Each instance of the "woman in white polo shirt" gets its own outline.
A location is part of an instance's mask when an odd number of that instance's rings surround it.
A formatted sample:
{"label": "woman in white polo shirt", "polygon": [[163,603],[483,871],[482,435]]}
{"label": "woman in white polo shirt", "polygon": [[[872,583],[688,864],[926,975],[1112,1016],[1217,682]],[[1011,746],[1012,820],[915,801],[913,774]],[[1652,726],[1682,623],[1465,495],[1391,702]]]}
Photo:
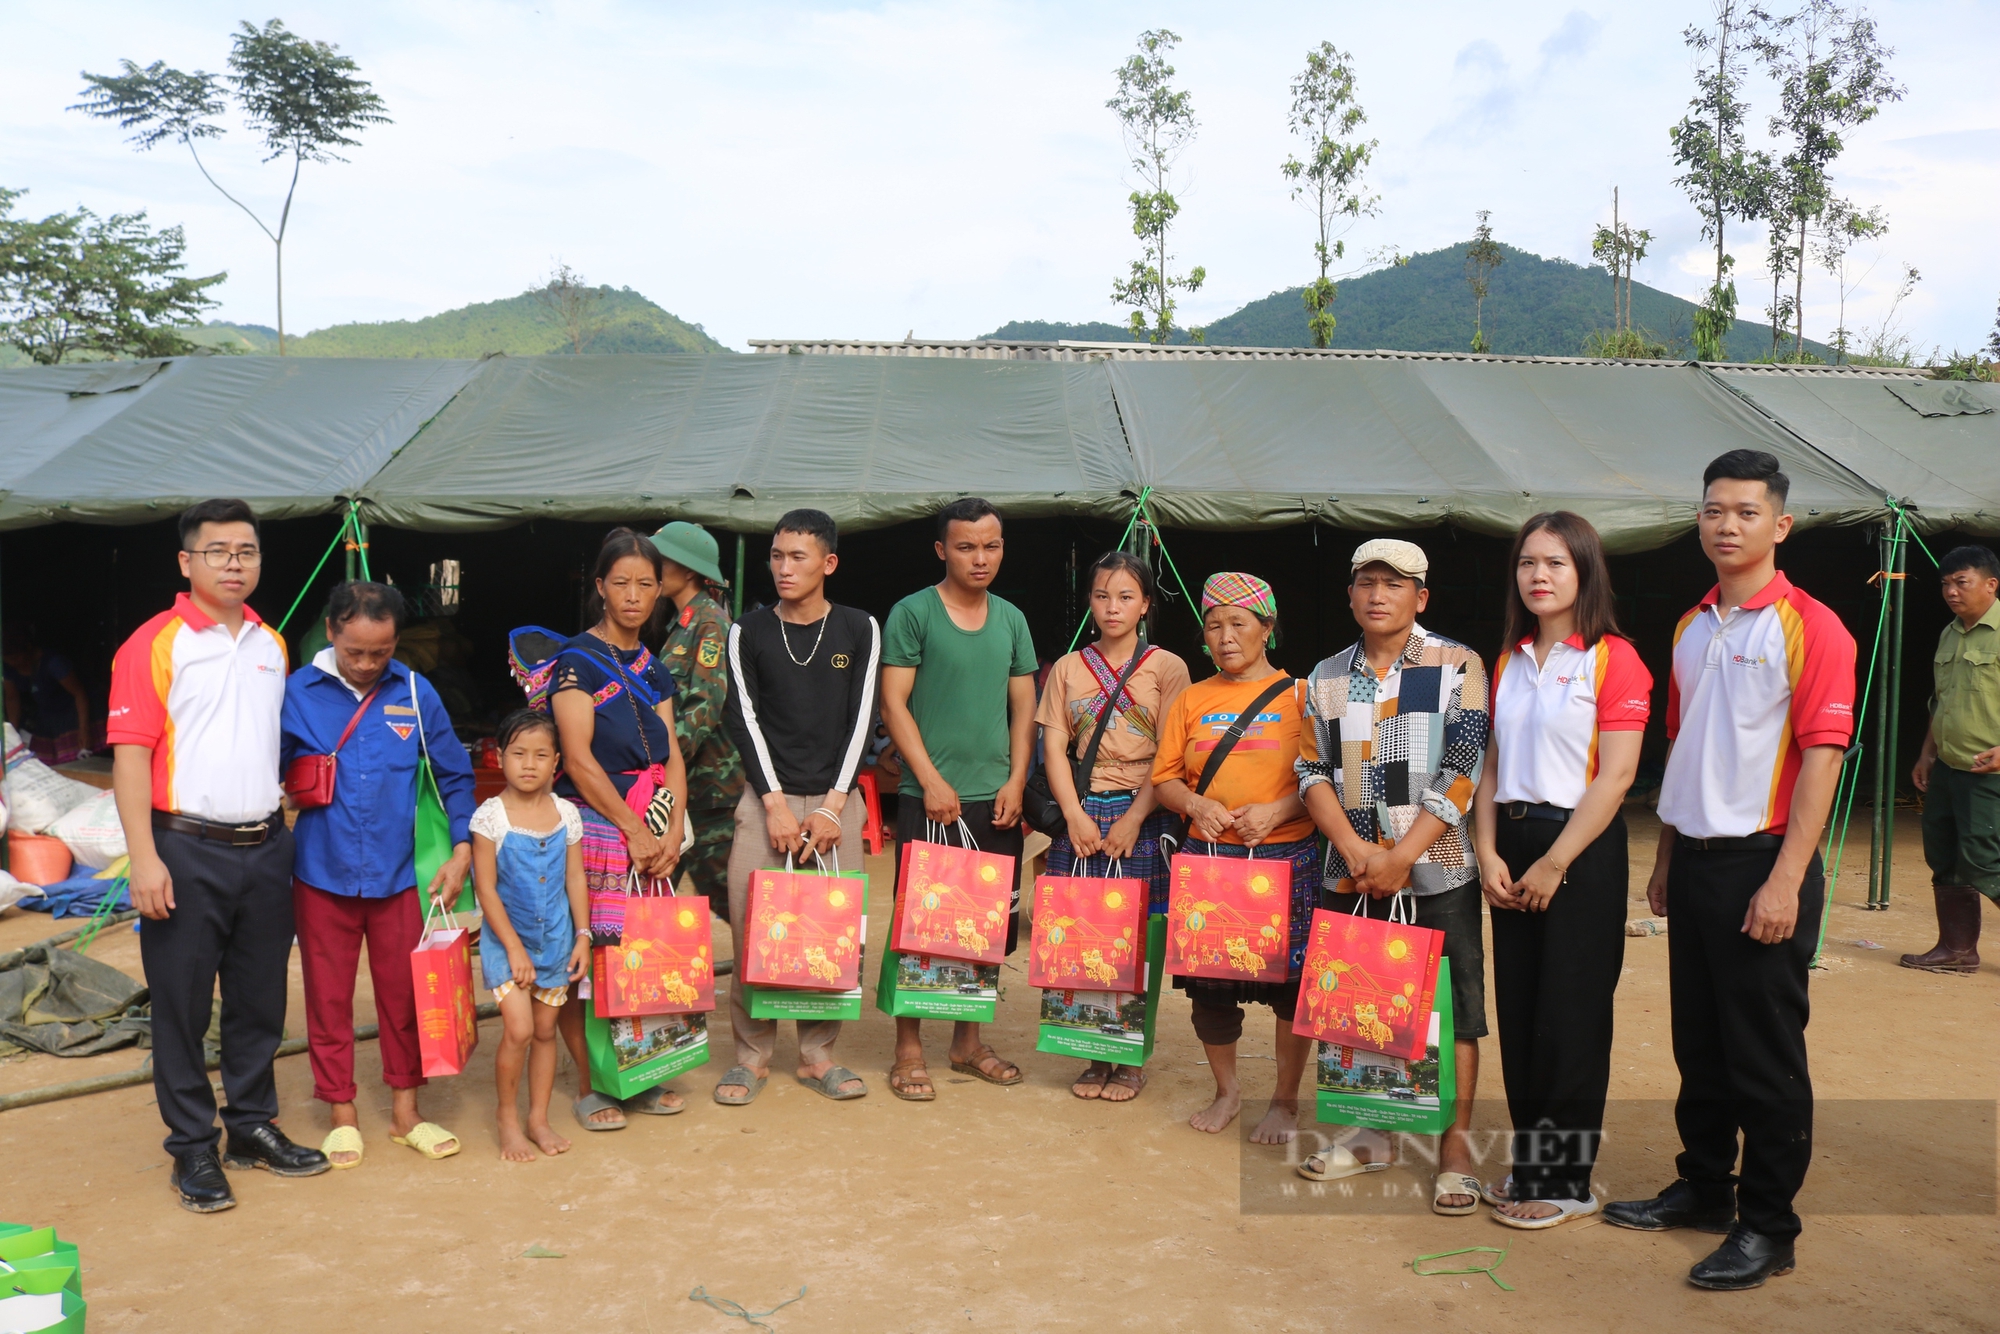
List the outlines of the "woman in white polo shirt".
{"label": "woman in white polo shirt", "polygon": [[1637,768],[1653,680],[1630,642],[1618,634],[1609,574],[1600,540],[1589,522],[1570,512],[1537,514],[1521,527],[1510,554],[1516,595],[1507,600],[1505,637],[1493,669],[1492,737],[1475,802],[1475,850],[1492,919],[1493,968],[1498,1033],[1514,1135],[1512,1177],[1487,1194],[1501,1223],[1543,1229],[1598,1212],[1589,1181],[1603,1122],[1613,1028],[1613,995],[1622,967],[1628,885],[1627,832],[1619,809]]}

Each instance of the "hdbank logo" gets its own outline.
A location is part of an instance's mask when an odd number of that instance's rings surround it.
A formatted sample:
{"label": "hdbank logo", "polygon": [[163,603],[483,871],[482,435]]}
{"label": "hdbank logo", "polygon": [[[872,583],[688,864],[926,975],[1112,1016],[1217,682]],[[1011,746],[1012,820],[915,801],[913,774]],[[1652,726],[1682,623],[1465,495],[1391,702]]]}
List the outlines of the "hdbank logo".
{"label": "hdbank logo", "polygon": [[1736,665],[1751,668],[1761,668],[1767,665],[1768,660],[1765,656],[1750,657],[1742,654],[1732,655],[1731,661]]}

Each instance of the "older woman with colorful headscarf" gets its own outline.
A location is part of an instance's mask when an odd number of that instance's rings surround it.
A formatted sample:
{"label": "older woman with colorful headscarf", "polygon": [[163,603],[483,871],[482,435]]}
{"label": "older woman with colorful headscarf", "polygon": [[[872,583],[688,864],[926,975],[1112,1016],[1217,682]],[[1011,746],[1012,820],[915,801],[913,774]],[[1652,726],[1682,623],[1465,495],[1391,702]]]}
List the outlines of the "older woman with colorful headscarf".
{"label": "older woman with colorful headscarf", "polygon": [[[1184,851],[1208,855],[1283,860],[1292,866],[1287,980],[1283,984],[1175,977],[1174,985],[1190,993],[1195,1033],[1204,1046],[1217,1089],[1213,1103],[1190,1117],[1192,1127],[1218,1134],[1237,1117],[1242,1100],[1236,1054],[1247,1002],[1267,1004],[1276,1016],[1277,1078],[1269,1112],[1252,1134],[1253,1143],[1288,1143],[1297,1131],[1300,1087],[1314,1044],[1292,1032],[1308,925],[1319,894],[1319,851],[1314,826],[1300,800],[1294,766],[1300,750],[1303,686],[1270,662],[1266,651],[1276,643],[1277,609],[1269,584],[1247,573],[1214,574],[1204,586],[1202,598],[1205,650],[1218,672],[1177,695],[1163,720],[1152,778],[1158,802],[1187,819]],[[1212,773],[1211,760],[1219,742],[1233,730],[1240,737]]]}

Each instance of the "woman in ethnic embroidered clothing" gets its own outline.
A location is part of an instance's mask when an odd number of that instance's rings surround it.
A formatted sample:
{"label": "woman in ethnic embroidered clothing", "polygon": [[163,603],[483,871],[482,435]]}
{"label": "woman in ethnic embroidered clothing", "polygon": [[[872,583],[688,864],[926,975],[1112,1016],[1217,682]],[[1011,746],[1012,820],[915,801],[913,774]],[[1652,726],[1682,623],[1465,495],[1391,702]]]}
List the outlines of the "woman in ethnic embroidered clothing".
{"label": "woman in ethnic embroidered clothing", "polygon": [[[670,882],[681,855],[688,779],[673,727],[673,676],[639,641],[660,597],[662,556],[649,539],[622,527],[606,536],[594,569],[595,604],[602,609],[596,624],[567,643],[557,658],[550,702],[566,767],[555,792],[576,804],[583,823],[582,852],[594,939],[615,942],[622,927],[622,911],[616,904],[635,868],[642,880]],[[619,1102],[590,1088],[580,997],[572,996],[561,1012],[562,1030],[578,1069],[577,1119],[588,1131],[611,1130],[626,1124]],[[628,1098],[623,1109],[667,1116],[685,1110],[680,1095],[662,1086]]]}
{"label": "woman in ethnic embroidered clothing", "polygon": [[1205,649],[1219,671],[1174,699],[1161,726],[1153,779],[1157,800],[1189,820],[1185,851],[1209,855],[1290,861],[1291,892],[1287,981],[1280,983],[1174,977],[1174,985],[1190,994],[1194,1029],[1206,1052],[1217,1087],[1214,1102],[1189,1118],[1194,1128],[1218,1134],[1236,1118],[1242,1104],[1236,1052],[1247,1002],[1270,1005],[1276,1019],[1277,1080],[1268,1114],[1250,1136],[1257,1143],[1286,1144],[1297,1134],[1299,1090],[1314,1044],[1292,1032],[1310,918],[1318,897],[1321,857],[1313,823],[1300,800],[1294,768],[1300,749],[1303,683],[1295,680],[1259,709],[1203,794],[1195,793],[1219,739],[1282,673],[1266,657],[1278,623],[1274,596],[1267,582],[1245,573],[1219,573],[1207,580],[1202,595]]}
{"label": "woman in ethnic embroidered clothing", "polygon": [[[1144,562],[1123,551],[1103,555],[1091,570],[1090,613],[1100,635],[1096,642],[1059,659],[1050,670],[1034,720],[1043,728],[1044,763],[1051,791],[1063,809],[1069,829],[1055,838],[1047,856],[1050,876],[1114,874],[1148,882],[1151,912],[1165,912],[1169,889],[1168,862],[1158,840],[1174,820],[1155,800],[1151,775],[1161,716],[1190,681],[1186,664],[1171,652],[1143,644],[1140,634],[1155,591],[1153,573]],[[1076,1097],[1122,1103],[1136,1097],[1146,1082],[1142,1067],[1093,1061],[1071,1088]],[[1112,691],[1136,654],[1143,654],[1112,711],[1083,794],[1077,791],[1073,768],[1083,760]]]}

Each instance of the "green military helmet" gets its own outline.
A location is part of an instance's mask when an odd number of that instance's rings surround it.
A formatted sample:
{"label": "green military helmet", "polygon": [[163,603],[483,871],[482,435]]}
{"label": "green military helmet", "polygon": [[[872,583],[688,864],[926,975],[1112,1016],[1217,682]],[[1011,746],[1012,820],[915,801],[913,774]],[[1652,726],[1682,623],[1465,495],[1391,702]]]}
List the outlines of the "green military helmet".
{"label": "green military helmet", "polygon": [[651,540],[663,557],[681,565],[715,584],[727,586],[729,581],[722,576],[719,566],[719,547],[715,537],[699,525],[684,521],[675,521],[667,524],[653,535]]}

